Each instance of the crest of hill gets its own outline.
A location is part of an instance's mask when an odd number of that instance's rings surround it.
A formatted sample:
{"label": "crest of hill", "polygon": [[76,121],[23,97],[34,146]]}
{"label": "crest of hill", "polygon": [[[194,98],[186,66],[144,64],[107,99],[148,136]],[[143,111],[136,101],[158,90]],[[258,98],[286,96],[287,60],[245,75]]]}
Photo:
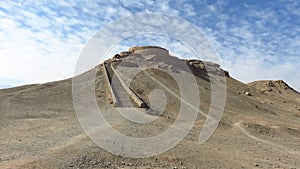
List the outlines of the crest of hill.
{"label": "crest of hill", "polygon": [[[137,62],[141,59],[147,61],[148,65],[149,64],[157,65],[157,67],[162,68],[167,67],[172,69],[172,70],[176,69],[180,67],[178,63],[184,62],[190,67],[193,72],[193,73],[197,74],[209,71],[211,73],[220,75],[224,75],[228,77],[230,77],[229,72],[225,70],[222,69],[218,64],[211,62],[203,61],[195,59],[188,60],[186,59],[181,59],[175,56],[170,55],[168,50],[164,48],[157,46],[134,46],[128,49],[128,51],[124,51],[118,54],[115,54],[113,58],[106,61],[107,62],[112,62],[119,61],[123,60],[125,62],[129,61],[133,63]],[[125,65],[124,62],[123,65]]]}
{"label": "crest of hill", "polygon": [[275,94],[288,97],[300,97],[300,93],[291,87],[285,82],[282,80],[258,80],[260,81],[256,81],[249,83],[248,84],[248,85],[253,87],[259,91],[264,94]]}

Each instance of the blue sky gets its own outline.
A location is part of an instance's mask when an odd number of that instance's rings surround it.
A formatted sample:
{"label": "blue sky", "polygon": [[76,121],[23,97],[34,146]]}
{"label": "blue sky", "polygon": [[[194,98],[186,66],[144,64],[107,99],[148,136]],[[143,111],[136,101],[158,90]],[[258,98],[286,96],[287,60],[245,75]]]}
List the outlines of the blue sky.
{"label": "blue sky", "polygon": [[[171,1],[157,1],[153,0],[137,1],[114,0],[109,2],[104,0],[94,1],[90,0],[74,1],[14,1],[2,0],[0,6],[0,86],[13,85],[13,86],[31,83],[40,83],[67,78],[73,75],[76,63],[82,49],[91,36],[107,24],[121,18],[144,12],[156,12],[180,17],[194,24],[209,40],[219,54],[221,66],[230,71],[231,76],[243,82],[265,79],[283,79],[293,87],[300,91],[300,1],[294,0],[274,0],[270,1],[254,0],[230,0],[226,1],[206,0],[185,1],[181,0]],[[167,40],[156,43],[171,50],[174,49],[174,54],[181,54],[176,51],[178,45],[170,45]],[[131,44],[121,45],[117,48],[121,50],[129,45],[144,45],[139,41],[131,40]],[[153,39],[146,42],[156,44]]]}

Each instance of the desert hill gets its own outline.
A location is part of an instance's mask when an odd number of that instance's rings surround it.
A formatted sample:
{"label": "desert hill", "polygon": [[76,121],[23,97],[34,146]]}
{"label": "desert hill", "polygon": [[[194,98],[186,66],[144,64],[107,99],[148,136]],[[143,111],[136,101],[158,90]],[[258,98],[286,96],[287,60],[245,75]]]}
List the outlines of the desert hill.
{"label": "desert hill", "polygon": [[[9,89],[0,89],[0,133],[1,137],[0,156],[0,168],[300,168],[300,94],[282,81],[262,81],[245,84],[233,78],[217,64],[196,60],[182,60],[168,54],[166,49],[152,50],[153,47],[134,47],[113,57],[89,71],[96,74],[95,83],[95,95],[99,106],[108,122],[118,131],[128,136],[135,137],[151,137],[164,131],[174,123],[180,108],[180,88],[173,77],[166,73],[168,71],[177,74],[191,74],[195,79],[200,96],[199,104],[202,113],[208,114],[211,102],[212,81],[223,82],[224,77],[226,81],[226,101],[224,113],[217,129],[209,140],[203,144],[198,143],[199,134],[205,122],[205,118],[199,114],[192,129],[182,142],[169,151],[153,157],[143,158],[131,158],[119,156],[108,152],[96,145],[86,134],[80,125],[73,105],[72,90],[72,79],[42,84],[27,85]],[[152,103],[162,104],[154,97],[149,97],[156,88],[162,91],[167,101],[163,103],[165,108],[160,115],[144,115],[148,118],[159,117],[155,120],[143,125],[131,122],[118,114],[115,107],[123,107],[129,104],[138,107],[144,103],[152,110],[159,112],[161,108]],[[85,74],[75,77],[84,87],[87,80]],[[146,66],[142,71],[135,73],[137,68],[141,68],[141,65]],[[80,93],[83,100],[86,92],[82,89]],[[128,99],[128,93],[134,96]],[[121,77],[132,77],[130,81],[126,78]],[[117,70],[121,78],[117,78]],[[210,71],[211,78],[207,77]],[[128,84],[128,88],[123,86]]]}
{"label": "desert hill", "polygon": [[285,97],[292,98],[299,98],[299,92],[294,89],[282,80],[264,80],[260,81],[256,81],[249,83],[248,84],[248,85],[253,87],[260,91],[261,93],[266,94],[274,94]]}

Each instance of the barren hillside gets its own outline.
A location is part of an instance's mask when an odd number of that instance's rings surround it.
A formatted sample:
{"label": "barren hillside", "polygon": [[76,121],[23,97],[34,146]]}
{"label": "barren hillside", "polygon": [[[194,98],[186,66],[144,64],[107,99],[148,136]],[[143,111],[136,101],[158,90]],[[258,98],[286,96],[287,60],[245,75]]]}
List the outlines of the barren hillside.
{"label": "barren hillside", "polygon": [[[226,101],[224,113],[217,129],[209,140],[203,144],[198,143],[199,134],[205,122],[205,117],[199,113],[192,129],[182,142],[170,150],[154,157],[144,158],[132,158],[124,157],[107,152],[95,144],[87,135],[81,127],[73,106],[72,93],[72,79],[42,84],[27,85],[9,89],[0,89],[0,133],[1,137],[0,156],[0,168],[176,168],[294,168],[300,168],[300,94],[282,81],[261,81],[245,84],[229,76],[229,73],[221,69],[219,65],[197,60],[182,60],[173,56],[160,56],[156,53],[152,55],[146,52],[138,52],[135,48],[127,53],[123,52],[89,71],[96,73],[95,82],[95,94],[99,108],[103,111],[104,116],[114,129],[125,135],[132,137],[150,137],[158,134],[166,130],[176,121],[180,108],[180,87],[174,78],[165,72],[169,71],[175,74],[189,74],[194,77],[200,97],[199,104],[202,113],[208,114],[211,103],[212,80],[222,80],[222,73],[226,81]],[[165,108],[160,115],[149,113],[149,109],[137,113],[145,113],[145,119],[157,118],[146,124],[134,123],[119,115],[115,107],[116,103],[123,103],[119,106],[131,104],[138,108],[138,103],[133,98],[125,99],[126,88],[121,89],[123,83],[127,84],[135,95],[155,112],[159,112],[161,107],[157,107],[152,103],[162,104],[157,98],[148,96],[156,89],[163,92],[166,99]],[[132,75],[131,81],[125,78],[113,83],[115,78],[114,69],[118,70],[121,77]],[[139,68],[140,62],[148,67],[135,74],[134,68]],[[77,77],[83,85],[87,80],[84,75]],[[182,68],[182,64],[187,66],[189,70]],[[211,65],[208,71],[205,65]],[[210,78],[207,72],[212,72]],[[84,97],[85,91],[80,91]]]}

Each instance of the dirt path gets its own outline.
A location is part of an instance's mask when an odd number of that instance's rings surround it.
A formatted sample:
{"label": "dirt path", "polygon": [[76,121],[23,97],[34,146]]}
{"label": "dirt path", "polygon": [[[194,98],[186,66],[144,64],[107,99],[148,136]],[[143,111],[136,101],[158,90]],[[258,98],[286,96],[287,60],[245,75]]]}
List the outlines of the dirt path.
{"label": "dirt path", "polygon": [[295,150],[292,150],[282,145],[266,140],[265,140],[261,138],[259,138],[251,134],[244,128],[243,128],[241,124],[243,122],[236,122],[238,123],[234,123],[232,126],[236,129],[242,133],[246,136],[252,139],[252,140],[260,142],[272,147],[280,149],[283,151],[287,152],[291,154],[298,155],[300,155],[300,152]]}
{"label": "dirt path", "polygon": [[[208,116],[208,115],[201,111],[198,110],[200,109],[198,108],[197,108],[192,105],[188,102],[183,99],[174,92],[167,87],[154,77],[150,75],[147,71],[143,71],[144,74],[152,80],[162,87],[176,98],[180,100],[185,103],[185,104],[189,106],[193,109],[197,111],[199,111],[200,114],[204,117],[207,118]],[[210,116],[209,118],[211,118]]]}

